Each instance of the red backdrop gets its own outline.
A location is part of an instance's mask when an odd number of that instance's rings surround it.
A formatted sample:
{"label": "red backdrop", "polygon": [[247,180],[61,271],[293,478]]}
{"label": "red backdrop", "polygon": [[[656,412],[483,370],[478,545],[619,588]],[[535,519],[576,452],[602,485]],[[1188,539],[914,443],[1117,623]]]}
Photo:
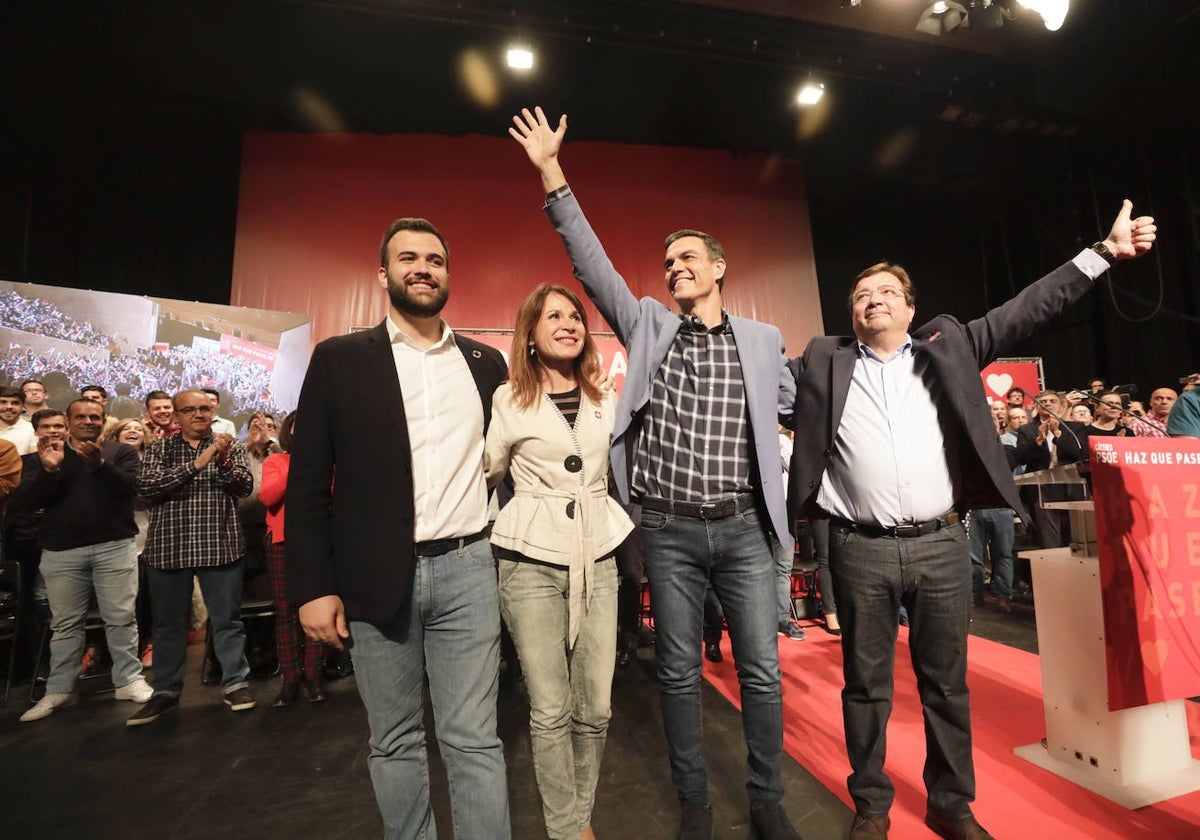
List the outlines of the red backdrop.
{"label": "red backdrop", "polygon": [[[543,196],[538,177],[515,142],[508,137],[261,133],[248,135],[244,144],[232,289],[232,304],[307,313],[313,318],[313,342],[383,319],[387,298],[377,284],[379,238],[393,218],[425,216],[443,232],[450,246],[452,293],[444,317],[457,328],[512,328],[519,302],[535,284],[549,280],[578,288],[560,243],[541,211]],[[651,295],[668,303],[661,270],[664,235],[682,227],[700,228],[718,237],[726,248],[729,265],[724,301],[732,313],[774,323],[782,329],[790,354],[798,354],[811,336],[823,333],[807,208],[799,163],[790,159],[689,149],[567,141],[561,157],[571,183],[614,262],[638,296]]]}

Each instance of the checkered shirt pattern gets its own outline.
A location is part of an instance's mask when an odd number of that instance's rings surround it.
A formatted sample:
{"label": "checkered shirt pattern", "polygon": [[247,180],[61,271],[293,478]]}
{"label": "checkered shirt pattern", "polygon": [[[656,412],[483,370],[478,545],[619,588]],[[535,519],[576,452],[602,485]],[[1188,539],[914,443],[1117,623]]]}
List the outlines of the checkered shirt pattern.
{"label": "checkered shirt pattern", "polygon": [[244,554],[243,537],[237,514],[237,499],[251,493],[253,480],[244,446],[236,440],[230,447],[228,464],[219,464],[215,459],[199,472],[194,469],[193,461],[212,441],[212,437],[204,438],[194,450],[181,435],[155,440],[145,451],[138,479],[138,496],[149,504],[150,522],[143,556],[150,567],[167,570],[222,566],[235,562]]}
{"label": "checkered shirt pattern", "polygon": [[750,434],[744,384],[735,340],[726,314],[721,324],[709,330],[693,316],[686,316],[652,385],[649,403],[635,450],[632,485],[635,495],[697,503],[725,498],[751,490]]}

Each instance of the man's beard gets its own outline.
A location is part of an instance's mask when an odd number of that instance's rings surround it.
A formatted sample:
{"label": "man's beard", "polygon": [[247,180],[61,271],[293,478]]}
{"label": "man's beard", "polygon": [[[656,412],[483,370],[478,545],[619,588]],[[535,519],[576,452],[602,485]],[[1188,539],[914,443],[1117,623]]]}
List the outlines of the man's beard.
{"label": "man's beard", "polygon": [[391,304],[398,311],[418,317],[432,317],[438,315],[448,301],[449,289],[440,287],[434,297],[429,299],[416,299],[410,296],[406,284],[396,282],[389,275],[388,282],[388,292]]}

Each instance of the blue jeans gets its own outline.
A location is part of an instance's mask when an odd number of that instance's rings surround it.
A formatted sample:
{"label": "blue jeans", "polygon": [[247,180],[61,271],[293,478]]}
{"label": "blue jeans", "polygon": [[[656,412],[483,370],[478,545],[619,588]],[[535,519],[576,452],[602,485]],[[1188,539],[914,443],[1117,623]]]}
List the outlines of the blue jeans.
{"label": "blue jeans", "polygon": [[581,830],[590,824],[611,712],[611,692],[615,661],[611,644],[616,628],[617,574],[615,560],[611,557],[596,563],[591,605],[585,609],[573,647],[568,648],[568,569],[534,563],[500,559],[499,578],[501,613],[517,648],[529,696],[532,754],[548,836],[553,840],[577,840]]}
{"label": "blue jeans", "polygon": [[968,817],[975,792],[966,670],[970,603],[970,564],[965,531],[959,524],[916,538],[868,537],[835,521],[830,524],[830,561],[843,635],[844,670],[843,711],[848,757],[853,771],[847,784],[859,814],[876,817],[886,816],[894,800],[894,787],[884,771],[887,724],[893,701],[893,682],[899,606],[908,610],[910,652],[925,721],[926,757],[923,776],[929,805],[949,819]]}
{"label": "blue jeans", "polygon": [[150,567],[148,571],[153,619],[154,664],[151,683],[156,694],[177,696],[182,692],[185,672],[188,622],[192,599],[193,577],[198,579],[212,628],[214,652],[222,670],[222,689],[225,694],[248,686],[249,666],[244,653],[245,635],[241,614],[244,561],[240,560],[223,566],[164,570]]}
{"label": "blue jeans", "polygon": [[[511,836],[503,748],[497,733],[497,705],[500,623],[495,562],[488,541],[481,540],[443,555],[417,558],[412,597],[406,625],[386,634],[369,622],[350,622],[352,652],[357,686],[367,712],[370,731],[368,766],[388,840],[435,840],[437,832],[429,802],[429,774],[423,718],[422,688],[427,676],[437,738],[449,780],[454,836],[460,840],[505,840]],[[611,634],[606,644],[612,658]]]}
{"label": "blue jeans", "polygon": [[114,687],[122,687],[141,677],[135,609],[138,586],[137,558],[134,537],[59,551],[44,550],[40,558],[51,613],[50,669],[46,693],[65,694],[73,691],[80,667],[80,660],[85,644],[84,630],[91,592],[94,588],[112,662],[112,679]]}
{"label": "blue jeans", "polygon": [[647,576],[650,582],[663,716],[673,783],[682,804],[708,803],[707,773],[703,752],[700,691],[702,614],[706,588],[710,579],[726,615],[741,692],[743,727],[748,750],[748,792],[752,805],[773,805],[781,800],[782,709],[776,609],[776,571],[771,542],[755,509],[714,521],[642,510]]}
{"label": "blue jeans", "polygon": [[1013,574],[1013,550],[1015,531],[1012,508],[976,508],[970,511],[967,525],[972,569],[972,591],[976,596],[984,593],[985,561],[990,552],[992,565],[992,591],[996,597],[1007,600],[1012,598]]}

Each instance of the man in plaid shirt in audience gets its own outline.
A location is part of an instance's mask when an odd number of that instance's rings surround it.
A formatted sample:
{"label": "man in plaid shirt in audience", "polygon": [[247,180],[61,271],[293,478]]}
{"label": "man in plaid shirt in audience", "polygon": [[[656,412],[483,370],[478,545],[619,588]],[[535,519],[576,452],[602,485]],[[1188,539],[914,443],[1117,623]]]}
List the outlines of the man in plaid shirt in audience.
{"label": "man in plaid shirt in audience", "polygon": [[150,522],[144,554],[149,570],[155,656],[152,683],[155,693],[148,703],[126,722],[131,726],[150,724],[177,706],[183,685],[186,656],[187,624],[193,577],[199,578],[211,622],[216,655],[221,667],[224,702],[234,711],[249,711],[256,703],[248,688],[249,667],[245,655],[245,631],[240,615],[244,562],[244,544],[237,513],[237,499],[250,494],[253,483],[245,448],[230,435],[212,432],[215,409],[205,392],[185,390],[175,395],[173,403],[180,434],[156,441],[146,449],[138,480],[138,494],[150,504]]}

